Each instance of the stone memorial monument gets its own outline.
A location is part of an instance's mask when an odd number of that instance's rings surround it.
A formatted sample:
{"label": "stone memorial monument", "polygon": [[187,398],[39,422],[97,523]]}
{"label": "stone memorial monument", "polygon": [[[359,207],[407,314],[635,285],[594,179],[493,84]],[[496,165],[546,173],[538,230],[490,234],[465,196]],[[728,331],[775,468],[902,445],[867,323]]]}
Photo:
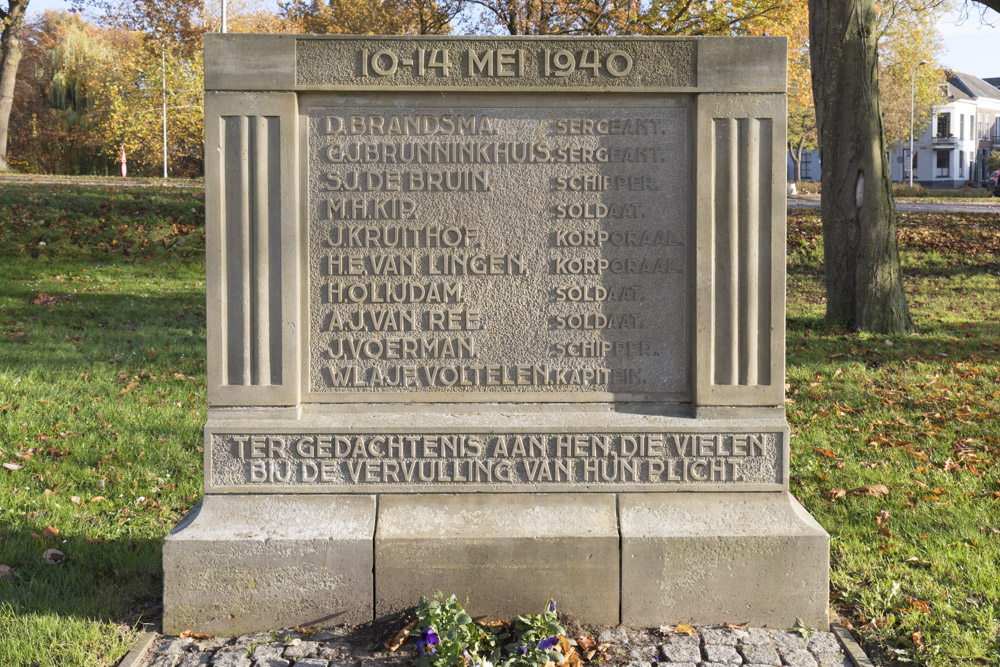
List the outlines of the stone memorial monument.
{"label": "stone memorial monument", "polygon": [[828,536],[788,493],[789,430],[783,410],[786,42],[779,38],[409,38],[207,35],[205,80],[209,410],[205,430],[205,498],[164,541],[165,632],[228,633],[364,622],[407,608],[436,588],[468,599],[472,612],[498,617],[538,610],[553,596],[562,610],[590,623],[634,625],[741,622],[778,627],[827,624]]}

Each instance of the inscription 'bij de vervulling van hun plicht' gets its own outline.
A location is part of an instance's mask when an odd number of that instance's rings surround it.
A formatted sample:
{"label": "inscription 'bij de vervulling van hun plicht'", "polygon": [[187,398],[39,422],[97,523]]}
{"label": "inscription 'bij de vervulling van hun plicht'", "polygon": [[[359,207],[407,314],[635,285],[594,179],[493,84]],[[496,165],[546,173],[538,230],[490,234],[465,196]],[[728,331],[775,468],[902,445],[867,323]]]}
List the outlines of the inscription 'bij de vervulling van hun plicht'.
{"label": "inscription 'bij de vervulling van hun plicht'", "polygon": [[623,105],[602,109],[413,106],[397,110],[361,105],[312,109],[309,116],[310,388],[316,392],[476,391],[495,392],[683,392],[688,385],[688,202],[686,106]]}
{"label": "inscription 'bij de vervulling van hun plicht'", "polygon": [[530,484],[574,485],[587,484],[664,485],[683,483],[762,483],[781,481],[776,454],[780,446],[780,434],[756,433],[514,434],[213,434],[213,475],[217,484],[266,485],[278,484],[350,486],[354,485],[487,484],[509,485]]}

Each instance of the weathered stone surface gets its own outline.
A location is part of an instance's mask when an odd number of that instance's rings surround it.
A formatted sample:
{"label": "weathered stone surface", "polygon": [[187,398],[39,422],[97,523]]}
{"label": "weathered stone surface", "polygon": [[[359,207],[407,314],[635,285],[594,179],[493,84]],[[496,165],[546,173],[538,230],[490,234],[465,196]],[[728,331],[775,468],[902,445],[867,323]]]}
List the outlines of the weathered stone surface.
{"label": "weathered stone surface", "polygon": [[351,657],[353,648],[351,644],[343,641],[336,641],[319,646],[319,656],[330,660]]}
{"label": "weathered stone surface", "polygon": [[157,656],[149,663],[149,667],[175,667],[181,659],[181,655],[176,653],[170,654],[162,654]]}
{"label": "weathered stone surface", "polygon": [[200,639],[195,642],[194,647],[197,650],[204,652],[212,651],[213,652],[218,650],[229,644],[233,639],[229,637],[210,637],[207,639]]}
{"label": "weathered stone surface", "polygon": [[390,614],[413,606],[414,591],[447,590],[462,599],[469,597],[469,608],[488,617],[505,618],[534,609],[541,611],[549,598],[557,598],[560,610],[592,624],[617,623],[619,594],[617,577],[607,576],[618,568],[618,536],[614,496],[599,494],[531,494],[523,495],[384,496],[380,502],[375,547],[376,616]]}
{"label": "weathered stone surface", "polygon": [[828,623],[828,535],[789,494],[703,494],[684,496],[673,494],[633,494],[620,497],[622,544],[622,621],[630,625],[651,626],[667,618],[681,618],[696,623],[723,623],[726,619],[752,617],[754,622],[780,627],[792,627],[798,618],[815,627]]}
{"label": "weathered stone surface", "polygon": [[831,652],[840,652],[840,646],[835,635],[831,632],[817,632],[810,635],[806,638],[806,645],[809,651],[814,653]]}
{"label": "weathered stone surface", "polygon": [[281,658],[267,657],[265,658],[255,660],[254,667],[290,667],[292,663],[288,660]]}
{"label": "weathered stone surface", "polygon": [[705,660],[710,662],[732,664],[741,664],[743,659],[734,646],[710,644],[706,644],[702,649]]}
{"label": "weathered stone surface", "polygon": [[241,647],[245,649],[251,645],[257,645],[271,643],[273,636],[273,632],[253,632],[242,634],[234,638],[232,646],[235,648]]}
{"label": "weathered stone surface", "polygon": [[747,663],[752,663],[772,665],[781,665],[781,658],[777,651],[769,645],[744,645],[740,650],[744,658]]}
{"label": "weathered stone surface", "polygon": [[284,647],[279,644],[270,643],[255,647],[252,652],[252,657],[256,660],[261,660],[277,658],[281,658],[284,650]]}
{"label": "weathered stone surface", "polygon": [[746,636],[740,639],[740,643],[746,645],[765,645],[770,646],[772,643],[769,633],[764,628],[750,627],[745,630]]}
{"label": "weathered stone surface", "polygon": [[369,496],[207,496],[164,541],[164,629],[168,632],[191,631],[219,635],[269,629],[286,625],[318,625],[363,621],[371,618],[372,575],[372,539],[374,531],[374,499]]}
{"label": "weathered stone surface", "polygon": [[224,654],[220,652],[214,656],[212,667],[251,667],[251,660],[245,654],[229,653]]}
{"label": "weathered stone surface", "polygon": [[770,631],[771,639],[775,646],[781,649],[806,649],[806,644],[805,639],[799,634],[795,632],[790,632],[778,630]]}
{"label": "weathered stone surface", "polygon": [[821,651],[813,653],[819,667],[853,667],[853,664],[839,649],[835,652],[829,652]]}
{"label": "weathered stone surface", "polygon": [[289,658],[300,658],[307,657],[317,651],[320,643],[313,641],[305,641],[296,639],[292,642],[288,642],[287,647],[284,652],[284,657]]}
{"label": "weathered stone surface", "polygon": [[179,637],[164,639],[157,648],[158,653],[173,654],[182,653],[188,651],[194,643],[194,639],[189,637],[183,638]]}
{"label": "weathered stone surface", "polygon": [[692,645],[688,644],[665,644],[660,647],[660,653],[664,660],[672,663],[677,662],[697,662],[702,660],[701,648],[696,644]]}
{"label": "weathered stone surface", "polygon": [[701,628],[701,635],[705,645],[713,644],[731,646],[736,646],[739,640],[746,638],[746,633],[742,630],[737,630],[726,628]]}
{"label": "weathered stone surface", "polygon": [[225,647],[215,652],[212,663],[213,667],[250,667],[251,661],[246,648],[252,644],[249,643],[244,646],[235,646]]}
{"label": "weathered stone surface", "polygon": [[183,656],[176,666],[177,667],[201,667],[209,665],[212,657],[212,653],[206,652],[201,652],[197,653],[189,653]]}
{"label": "weathered stone surface", "polygon": [[[434,41],[436,47],[449,49],[450,66],[448,76],[414,77],[416,60],[412,42],[397,37],[361,38],[336,42],[323,38],[286,35],[239,35],[210,34],[206,40],[205,89],[225,91],[339,89],[378,87],[389,90],[505,88],[520,92],[548,88],[552,77],[545,78],[543,64],[535,61],[544,46],[556,51],[567,47],[567,41],[519,37],[499,39],[486,37]],[[635,59],[636,79],[610,83],[625,91],[690,91],[693,86],[704,92],[728,92],[781,93],[785,92],[785,68],[779,64],[787,48],[784,39],[698,37],[665,38],[583,40],[575,43],[590,46],[625,48]],[[473,49],[478,55],[509,47],[525,50],[524,76],[470,76],[467,49]],[[337,54],[338,45],[353,43],[365,47],[371,57],[387,47],[395,53],[396,63],[391,76],[377,78],[372,70],[365,79],[355,50]],[[566,90],[593,90],[593,85],[581,70],[570,77],[560,77],[553,83]],[[383,55],[380,66],[390,68],[390,60]],[[516,70],[504,64],[504,71],[512,75]]]}
{"label": "weathered stone surface", "polygon": [[698,635],[673,635],[668,637],[664,640],[663,645],[672,647],[679,646],[694,648],[698,648],[703,643],[702,638]]}
{"label": "weathered stone surface", "polygon": [[[250,458],[246,421],[215,419],[206,429],[208,489],[223,492],[354,492],[361,489],[375,493],[399,492],[624,491],[671,491],[704,488],[740,491],[780,491],[783,487],[787,433],[783,417],[745,419],[737,424],[672,415],[609,414],[584,410],[548,413],[522,406],[501,413],[436,410],[417,413],[388,409],[379,415],[380,430],[347,437],[338,432],[370,431],[370,420],[358,414],[339,417],[336,431],[322,414],[303,415],[292,432],[270,423],[266,433],[256,436],[262,451],[268,441],[282,450],[279,459]],[[361,452],[374,454],[370,461],[355,455],[315,459],[316,452]]]}
{"label": "weathered stone surface", "polygon": [[[499,616],[540,609],[550,595],[581,621],[646,625],[745,621],[788,628],[798,617],[817,627],[826,610],[826,536],[788,498],[788,427],[783,415],[785,40],[772,38],[412,38],[223,35],[206,39],[205,111],[208,373],[204,504],[164,541],[164,629],[225,634],[287,626],[360,622],[413,605],[417,595],[438,589],[469,597],[475,614]],[[298,639],[273,661],[376,658]],[[753,637],[719,632],[706,646],[751,645]],[[688,492],[747,493],[738,503]]]}
{"label": "weathered stone surface", "polygon": [[782,658],[783,663],[789,667],[817,667],[817,661],[813,655],[806,649],[794,649],[780,648],[779,652]]}
{"label": "weathered stone surface", "polygon": [[[662,626],[659,633],[647,629],[615,626],[594,629],[594,636],[610,640],[617,645],[611,653],[619,657],[623,648],[629,657],[620,664],[662,664],[680,667],[729,667],[740,664],[750,667],[788,667],[789,663],[812,666],[811,658],[818,667],[848,667],[852,664],[841,649],[813,651],[807,648],[781,648],[787,659],[784,663],[769,636],[773,631],[784,644],[797,645],[803,635],[755,628],[694,628],[695,635],[672,635],[670,626]],[[211,662],[205,658],[213,652],[203,648],[206,643],[218,643],[211,640],[196,640],[185,652],[161,653],[175,646],[169,639],[155,638],[151,639],[150,652],[140,667],[188,664],[195,667],[209,663],[223,667],[250,667],[254,658],[262,665],[270,664],[288,667],[408,667],[416,655],[412,638],[395,652],[380,649],[372,651],[360,644],[351,643],[349,632],[316,633],[308,636],[326,636],[330,642],[337,642],[345,653],[355,653],[359,658],[325,658],[322,653],[330,648],[328,644],[304,639],[304,634],[297,631],[258,633],[230,639],[228,644],[214,651]],[[290,658],[286,651],[296,648],[302,651],[312,648],[313,643],[319,656]],[[812,643],[817,649],[829,649],[831,645],[821,636]],[[739,637],[739,648],[721,642],[731,637]],[[662,654],[664,649],[674,649],[675,661]],[[682,659],[684,650],[692,652],[690,661]],[[816,635],[805,633],[806,642]],[[659,647],[662,656],[654,655]],[[721,630],[732,630],[728,636]],[[762,643],[746,643],[755,640]]]}

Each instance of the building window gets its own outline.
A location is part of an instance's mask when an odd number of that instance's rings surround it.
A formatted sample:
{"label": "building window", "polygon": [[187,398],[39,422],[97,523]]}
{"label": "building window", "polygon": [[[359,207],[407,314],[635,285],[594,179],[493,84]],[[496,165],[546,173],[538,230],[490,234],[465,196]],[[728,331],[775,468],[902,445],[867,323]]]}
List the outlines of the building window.
{"label": "building window", "polygon": [[969,133],[971,139],[974,135],[974,116],[970,113],[969,120]]}
{"label": "building window", "polygon": [[937,119],[937,137],[946,137],[950,136],[949,130],[950,122],[950,113],[939,113]]}
{"label": "building window", "polygon": [[950,151],[936,151],[936,177],[941,178],[945,178],[950,176],[949,162],[950,162]]}
{"label": "building window", "polygon": [[959,122],[960,134],[960,139],[965,139],[965,128],[964,119],[965,121],[964,115],[960,114],[958,118]]}
{"label": "building window", "polygon": [[964,163],[965,159],[964,155],[964,151],[959,151],[959,172],[958,174],[959,178],[962,178],[965,170]]}
{"label": "building window", "polygon": [[979,138],[982,138],[983,119],[983,115],[980,113],[977,117],[978,126],[979,130]]}
{"label": "building window", "polygon": [[801,172],[801,176],[802,180],[813,180],[811,174],[811,156],[808,152],[803,155],[800,166]]}
{"label": "building window", "polygon": [[912,157],[912,169],[915,176],[918,165],[918,158],[919,154],[918,151],[914,151]]}

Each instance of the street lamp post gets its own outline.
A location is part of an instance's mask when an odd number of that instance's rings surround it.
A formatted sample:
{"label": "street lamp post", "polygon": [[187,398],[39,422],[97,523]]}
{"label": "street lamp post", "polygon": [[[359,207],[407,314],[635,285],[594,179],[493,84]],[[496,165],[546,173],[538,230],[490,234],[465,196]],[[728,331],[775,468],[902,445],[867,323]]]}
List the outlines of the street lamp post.
{"label": "street lamp post", "polygon": [[166,90],[165,50],[165,41],[161,45],[162,89],[162,103],[163,109],[162,113],[163,123],[163,178],[168,179],[168,169],[167,164],[168,154],[167,131],[167,113]]}
{"label": "street lamp post", "polygon": [[221,0],[221,28],[220,33],[227,33],[227,0]]}
{"label": "street lamp post", "polygon": [[915,80],[915,73],[920,66],[927,64],[927,61],[921,60],[913,70],[911,74],[911,113],[910,134],[909,166],[909,187],[913,188],[913,147],[914,143],[913,138],[914,114]]}

